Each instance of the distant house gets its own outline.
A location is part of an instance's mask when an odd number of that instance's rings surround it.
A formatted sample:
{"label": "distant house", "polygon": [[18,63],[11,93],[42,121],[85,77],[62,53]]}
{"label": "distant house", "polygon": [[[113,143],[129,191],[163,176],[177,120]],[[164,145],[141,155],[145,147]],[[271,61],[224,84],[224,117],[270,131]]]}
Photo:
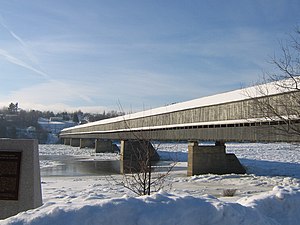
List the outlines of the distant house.
{"label": "distant house", "polygon": [[15,114],[9,114],[5,115],[5,117],[6,121],[11,122],[17,121],[19,117],[19,115]]}
{"label": "distant house", "polygon": [[28,126],[26,130],[27,132],[28,133],[35,133],[36,132],[36,128],[33,126],[29,126],[29,128]]}
{"label": "distant house", "polygon": [[78,124],[72,121],[62,121],[64,120],[60,117],[52,117],[49,119],[43,118],[39,118],[38,121],[38,123],[42,128],[50,133],[57,135],[62,129],[74,126]]}
{"label": "distant house", "polygon": [[52,122],[64,122],[63,117],[50,117],[49,121],[50,120]]}
{"label": "distant house", "polygon": [[24,131],[23,130],[23,135],[25,132],[25,136],[28,138],[37,138],[37,132],[36,127],[32,126],[30,126],[26,128],[24,133]]}

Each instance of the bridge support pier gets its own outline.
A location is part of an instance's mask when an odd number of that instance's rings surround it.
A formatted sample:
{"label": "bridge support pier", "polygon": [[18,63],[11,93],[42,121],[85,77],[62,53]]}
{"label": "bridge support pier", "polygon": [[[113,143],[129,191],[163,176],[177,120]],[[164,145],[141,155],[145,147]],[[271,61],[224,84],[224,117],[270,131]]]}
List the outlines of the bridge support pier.
{"label": "bridge support pier", "polygon": [[95,139],[91,139],[85,138],[84,139],[80,139],[80,148],[94,148],[95,146]]}
{"label": "bridge support pier", "polygon": [[70,143],[71,146],[74,147],[79,147],[80,145],[80,139],[76,138],[71,138]]}
{"label": "bridge support pier", "polygon": [[112,143],[112,141],[110,140],[106,140],[96,139],[95,144],[95,152],[98,153],[111,152],[115,152],[119,151],[119,149],[117,145]]}
{"label": "bridge support pier", "polygon": [[188,176],[204,174],[212,173],[213,174],[226,174],[233,173],[242,174],[246,172],[244,168],[234,154],[226,154],[226,148],[224,144],[220,142],[216,142],[216,146],[199,146],[197,141],[192,141],[194,142],[189,142],[188,147],[188,169],[187,174]]}
{"label": "bridge support pier", "polygon": [[69,138],[64,138],[63,141],[64,145],[70,145],[71,141],[71,139]]}
{"label": "bridge support pier", "polygon": [[157,161],[159,160],[159,156],[157,152],[153,146],[152,145],[150,141],[142,140],[123,140],[121,141],[121,145],[120,156],[121,154],[120,163],[120,172],[121,174],[128,173],[135,173],[142,172],[141,169],[142,171],[141,165],[146,163],[148,162],[150,157],[150,161]]}

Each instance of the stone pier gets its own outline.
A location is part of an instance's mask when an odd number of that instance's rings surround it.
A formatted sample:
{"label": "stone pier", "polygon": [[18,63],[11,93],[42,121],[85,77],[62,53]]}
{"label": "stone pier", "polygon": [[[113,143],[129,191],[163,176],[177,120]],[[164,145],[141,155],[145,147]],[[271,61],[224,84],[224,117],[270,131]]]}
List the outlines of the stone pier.
{"label": "stone pier", "polygon": [[159,156],[157,152],[153,146],[152,145],[150,141],[140,140],[123,140],[121,141],[121,145],[120,156],[121,154],[120,163],[120,170],[121,174],[128,173],[133,173],[140,172],[141,165],[140,167],[140,165],[146,162],[150,159],[150,161],[157,161],[159,160]]}
{"label": "stone pier", "polygon": [[80,139],[80,148],[95,148],[95,139],[91,139],[85,138],[84,139]]}
{"label": "stone pier", "polygon": [[197,141],[192,141],[194,142],[189,142],[188,147],[188,169],[187,174],[188,176],[204,174],[212,173],[213,174],[229,174],[231,173],[242,174],[246,172],[244,168],[234,154],[227,154],[225,144],[217,141],[215,146],[199,146]]}
{"label": "stone pier", "polygon": [[115,144],[110,140],[108,140],[96,139],[95,144],[95,149],[96,153],[113,152],[111,153],[115,152],[119,152],[119,149],[117,145]]}
{"label": "stone pier", "polygon": [[80,145],[80,139],[78,138],[71,138],[70,143],[71,146],[74,147],[79,147]]}
{"label": "stone pier", "polygon": [[71,139],[69,138],[64,138],[63,141],[64,145],[70,145],[71,143]]}

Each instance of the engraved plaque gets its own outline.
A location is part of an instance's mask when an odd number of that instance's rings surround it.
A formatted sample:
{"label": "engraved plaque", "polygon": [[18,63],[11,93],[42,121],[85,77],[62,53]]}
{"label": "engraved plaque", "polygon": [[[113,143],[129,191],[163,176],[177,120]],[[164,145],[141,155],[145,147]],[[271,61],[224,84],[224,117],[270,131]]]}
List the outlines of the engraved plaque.
{"label": "engraved plaque", "polygon": [[18,200],[20,172],[21,152],[16,152],[0,151],[0,200]]}

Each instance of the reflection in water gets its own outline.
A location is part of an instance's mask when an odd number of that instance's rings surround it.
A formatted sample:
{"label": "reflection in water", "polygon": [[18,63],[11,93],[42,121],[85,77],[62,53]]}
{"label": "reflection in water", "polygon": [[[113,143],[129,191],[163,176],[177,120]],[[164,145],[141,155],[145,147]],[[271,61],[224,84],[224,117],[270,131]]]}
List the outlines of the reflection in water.
{"label": "reflection in water", "polygon": [[[54,163],[50,166],[41,168],[41,176],[45,177],[50,176],[82,176],[109,175],[120,174],[120,164],[121,164],[119,160],[92,160],[87,157],[81,157],[81,158],[70,156],[64,155],[54,155],[50,156],[49,155],[45,156],[40,156],[40,161],[50,161]],[[153,164],[154,172],[165,172],[169,169],[171,162],[169,161],[160,161]]]}
{"label": "reflection in water", "polygon": [[119,174],[120,168],[120,162],[116,160],[114,161],[75,161],[77,160],[72,161],[68,160],[69,161],[64,161],[62,165],[56,165],[52,167],[48,167],[44,168],[41,169],[41,176],[79,176],[101,175],[106,175]]}

